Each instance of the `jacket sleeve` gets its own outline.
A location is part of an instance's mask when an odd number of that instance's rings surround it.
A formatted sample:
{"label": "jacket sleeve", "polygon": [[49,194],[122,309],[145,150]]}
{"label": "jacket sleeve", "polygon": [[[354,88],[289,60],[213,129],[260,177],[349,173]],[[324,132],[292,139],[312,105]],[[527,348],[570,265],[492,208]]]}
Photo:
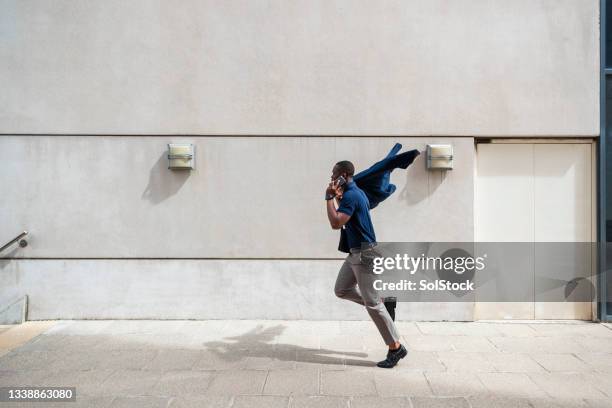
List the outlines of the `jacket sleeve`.
{"label": "jacket sleeve", "polygon": [[416,149],[411,150],[400,154],[397,154],[401,148],[401,144],[396,143],[386,157],[365,170],[355,175],[353,179],[359,188],[362,189],[368,198],[371,210],[395,192],[396,186],[390,183],[390,176],[392,171],[397,168],[406,169],[419,156],[420,152]]}

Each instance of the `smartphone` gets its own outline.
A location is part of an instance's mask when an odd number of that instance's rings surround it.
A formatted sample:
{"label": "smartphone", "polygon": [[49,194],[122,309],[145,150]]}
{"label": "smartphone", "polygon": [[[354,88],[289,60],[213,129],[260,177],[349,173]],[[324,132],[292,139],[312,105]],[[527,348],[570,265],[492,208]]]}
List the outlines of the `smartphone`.
{"label": "smartphone", "polygon": [[346,183],[346,179],[342,176],[339,176],[336,180],[337,186],[340,187],[344,187]]}

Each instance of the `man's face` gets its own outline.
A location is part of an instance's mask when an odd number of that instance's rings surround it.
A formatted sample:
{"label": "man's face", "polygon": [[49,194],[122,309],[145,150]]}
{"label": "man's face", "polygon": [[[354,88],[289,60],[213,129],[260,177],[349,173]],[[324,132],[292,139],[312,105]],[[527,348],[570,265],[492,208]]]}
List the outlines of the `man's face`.
{"label": "man's face", "polygon": [[337,167],[338,166],[334,166],[332,170],[331,180],[332,182],[336,180],[341,175],[342,175]]}

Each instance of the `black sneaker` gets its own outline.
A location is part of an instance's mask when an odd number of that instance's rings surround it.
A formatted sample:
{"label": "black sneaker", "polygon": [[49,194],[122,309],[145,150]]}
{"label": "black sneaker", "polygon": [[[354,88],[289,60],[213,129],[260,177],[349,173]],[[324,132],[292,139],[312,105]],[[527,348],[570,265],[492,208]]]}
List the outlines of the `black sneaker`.
{"label": "black sneaker", "polygon": [[377,363],[377,366],[383,368],[393,368],[398,363],[400,359],[404,358],[407,354],[407,350],[401,343],[399,348],[395,350],[390,350],[388,351],[386,359]]}

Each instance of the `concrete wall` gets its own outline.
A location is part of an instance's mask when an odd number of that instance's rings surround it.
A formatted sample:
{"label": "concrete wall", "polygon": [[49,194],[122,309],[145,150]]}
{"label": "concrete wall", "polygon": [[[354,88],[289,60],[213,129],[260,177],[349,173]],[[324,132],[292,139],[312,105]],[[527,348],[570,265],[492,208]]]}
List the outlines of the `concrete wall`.
{"label": "concrete wall", "polygon": [[384,0],[292,0],[191,0],[173,1],[131,0],[82,1],[62,0],[0,0],[0,133],[95,134],[428,135],[541,135],[591,136],[599,134],[599,93],[598,0]]}
{"label": "concrete wall", "polygon": [[[418,157],[408,171],[398,170],[392,175],[398,192],[371,213],[379,241],[473,241],[473,140],[468,138],[310,138],[154,137],[0,136],[0,184],[4,193],[0,205],[0,224],[5,240],[23,229],[32,232],[31,245],[17,252],[14,257],[95,258],[337,258],[338,232],[329,228],[323,197],[334,163],[343,159],[351,159],[360,170],[383,158],[396,141],[403,143],[406,149],[424,149],[427,141],[452,142],[455,147],[456,168],[445,175],[425,170],[425,153]],[[174,171],[167,168],[167,143],[172,141],[193,142],[196,146],[196,170],[192,172]]]}
{"label": "concrete wall", "polygon": [[[341,267],[342,260],[56,260],[18,260],[8,261],[0,259],[0,298],[14,298],[27,291],[29,303],[28,320],[112,318],[169,319],[289,319],[332,320],[341,319],[364,320],[370,319],[365,309],[354,303],[338,299],[333,292],[337,271]],[[425,303],[399,303],[398,314],[402,320],[471,320],[473,316],[473,305],[468,303],[429,304]]]}
{"label": "concrete wall", "polygon": [[[445,175],[425,171],[423,155],[406,171],[393,174],[399,191],[372,214],[379,241],[473,241],[474,136],[596,136],[599,131],[598,0],[428,0],[384,1],[346,0],[284,1],[188,0],[177,2],[142,0],[128,1],[0,0],[0,242],[28,229],[30,246],[3,253],[0,262],[0,306],[28,294],[31,318],[368,318],[363,310],[334,298],[332,290],[341,255],[335,250],[339,233],[328,230],[322,196],[333,162],[350,158],[360,169],[383,157],[396,140],[422,151],[427,143],[450,142],[455,146],[455,169]],[[472,317],[471,304],[437,305],[401,305],[403,318],[464,320]],[[164,152],[168,142],[190,142],[196,144],[197,170],[187,173],[168,171]],[[270,284],[263,290],[257,278]]]}
{"label": "concrete wall", "polygon": [[[446,174],[426,171],[423,154],[406,170],[397,170],[392,175],[398,191],[371,213],[379,241],[473,241],[474,151],[473,138],[192,137],[64,136],[0,136],[0,183],[3,187],[3,198],[0,202],[0,229],[5,240],[24,229],[30,232],[28,248],[15,248],[0,264],[0,304],[27,294],[30,302],[29,318],[218,318],[368,318],[364,310],[334,299],[333,287],[342,256],[336,249],[339,233],[328,228],[323,195],[334,162],[349,158],[361,169],[382,158],[397,140],[406,148],[423,150],[427,142],[453,142],[456,168]],[[167,169],[166,144],[174,141],[191,142],[196,145],[196,171],[180,172]],[[465,319],[466,310],[464,304],[451,314],[435,308],[438,317]],[[425,305],[415,305],[402,316],[426,310],[420,317],[433,316]],[[236,307],[218,307],[231,299],[238,299]],[[191,258],[183,260],[161,260],[156,258]]]}

